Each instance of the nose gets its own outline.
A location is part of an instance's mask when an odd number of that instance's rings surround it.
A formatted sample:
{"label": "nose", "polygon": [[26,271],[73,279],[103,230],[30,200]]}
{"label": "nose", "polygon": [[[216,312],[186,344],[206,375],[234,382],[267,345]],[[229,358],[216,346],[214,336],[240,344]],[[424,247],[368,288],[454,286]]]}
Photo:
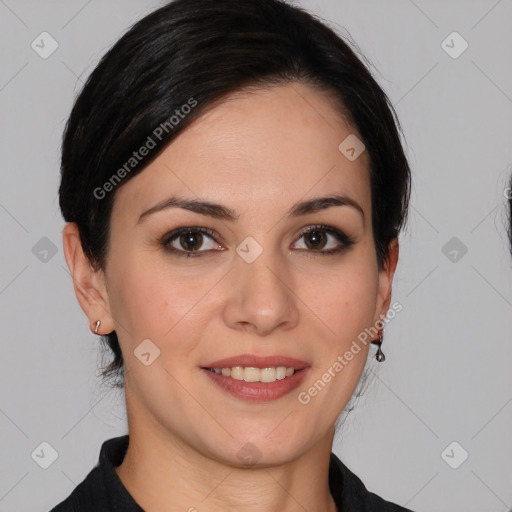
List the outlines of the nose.
{"label": "nose", "polygon": [[297,325],[299,318],[299,312],[297,308],[297,297],[294,292],[291,273],[287,269],[285,261],[269,250],[265,250],[251,263],[246,262],[243,258],[236,256],[235,267],[230,274],[231,281],[228,295],[223,312],[225,322],[230,328],[240,331],[250,331],[261,336],[265,336],[277,330],[288,330],[293,328]]}

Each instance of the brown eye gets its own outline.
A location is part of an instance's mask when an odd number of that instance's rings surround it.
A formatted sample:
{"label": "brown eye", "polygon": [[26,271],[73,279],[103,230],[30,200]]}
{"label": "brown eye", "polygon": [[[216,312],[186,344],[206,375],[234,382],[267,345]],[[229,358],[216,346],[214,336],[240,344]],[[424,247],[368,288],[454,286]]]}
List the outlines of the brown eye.
{"label": "brown eye", "polygon": [[183,234],[178,238],[182,248],[186,250],[195,251],[200,249],[203,242],[203,234],[196,232],[190,232]]}
{"label": "brown eye", "polygon": [[303,230],[299,239],[295,244],[293,248],[299,249],[319,254],[326,255],[340,253],[354,244],[355,240],[338,229],[332,227],[321,225],[314,225]]}
{"label": "brown eye", "polygon": [[327,238],[326,234],[320,231],[312,231],[304,235],[306,244],[309,249],[323,249],[327,242]]}
{"label": "brown eye", "polygon": [[223,250],[222,246],[217,243],[216,239],[219,235],[209,228],[195,227],[182,227],[170,232],[161,239],[161,244],[164,249],[179,256],[200,256],[206,253]]}

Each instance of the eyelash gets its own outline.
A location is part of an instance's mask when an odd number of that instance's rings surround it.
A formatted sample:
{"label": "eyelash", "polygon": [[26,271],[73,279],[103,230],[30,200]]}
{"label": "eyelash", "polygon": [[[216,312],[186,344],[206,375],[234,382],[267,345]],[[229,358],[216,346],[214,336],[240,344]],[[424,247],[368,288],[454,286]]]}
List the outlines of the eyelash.
{"label": "eyelash", "polygon": [[[161,239],[160,243],[164,250],[177,256],[186,258],[195,257],[200,257],[213,250],[199,251],[188,251],[175,248],[169,245],[173,241],[183,234],[190,233],[198,233],[205,234],[213,239],[221,237],[216,232],[211,229],[202,227],[182,227],[174,230],[168,233]],[[355,243],[355,240],[338,229],[324,225],[315,225],[305,228],[299,235],[299,239],[312,232],[324,232],[333,236],[342,246],[334,249],[314,251],[316,250],[298,249],[300,250],[310,252],[315,255],[332,255],[340,253],[347,249]]]}

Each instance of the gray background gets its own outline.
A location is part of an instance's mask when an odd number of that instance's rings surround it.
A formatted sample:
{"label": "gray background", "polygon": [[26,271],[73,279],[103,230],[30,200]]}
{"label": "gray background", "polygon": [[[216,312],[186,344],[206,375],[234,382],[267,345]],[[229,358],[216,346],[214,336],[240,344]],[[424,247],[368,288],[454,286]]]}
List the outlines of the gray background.
{"label": "gray background", "polygon": [[[392,297],[404,307],[386,330],[384,364],[369,362],[370,385],[336,439],[335,451],[372,491],[417,511],[468,511],[503,512],[512,508],[512,345],[511,341],[512,265],[505,233],[504,192],[512,161],[512,1],[308,0],[297,2],[329,20],[343,35],[348,32],[374,66],[373,71],[396,107],[406,135],[414,182],[409,227],[401,238],[401,254]],[[96,464],[102,441],[127,432],[123,393],[109,391],[97,378],[98,345],[75,298],[61,248],[62,221],[57,201],[60,138],[75,95],[101,55],[132,23],[163,2],[154,0],[58,1],[0,0],[0,119],[1,161],[0,216],[1,234],[0,305],[2,341],[0,415],[0,511],[46,511],[65,498]],[[60,45],[48,59],[41,58],[30,46],[46,30]],[[457,59],[447,54],[441,43],[456,30],[470,45]],[[58,453],[58,458],[45,470],[30,456],[46,440]],[[462,448],[470,455],[456,470],[449,466],[461,463]],[[459,40],[447,39],[454,52],[461,48]],[[458,444],[453,450],[444,451],[455,440]]]}

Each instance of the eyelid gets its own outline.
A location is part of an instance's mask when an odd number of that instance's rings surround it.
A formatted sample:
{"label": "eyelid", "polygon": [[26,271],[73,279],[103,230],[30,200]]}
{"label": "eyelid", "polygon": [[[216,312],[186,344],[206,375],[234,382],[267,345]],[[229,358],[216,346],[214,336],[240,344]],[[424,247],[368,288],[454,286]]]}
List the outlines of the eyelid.
{"label": "eyelid", "polygon": [[167,242],[168,243],[173,239],[182,234],[189,232],[198,232],[204,234],[216,240],[222,239],[221,235],[216,231],[210,228],[205,227],[201,226],[184,226],[172,230],[166,233],[161,239],[163,243]]}

